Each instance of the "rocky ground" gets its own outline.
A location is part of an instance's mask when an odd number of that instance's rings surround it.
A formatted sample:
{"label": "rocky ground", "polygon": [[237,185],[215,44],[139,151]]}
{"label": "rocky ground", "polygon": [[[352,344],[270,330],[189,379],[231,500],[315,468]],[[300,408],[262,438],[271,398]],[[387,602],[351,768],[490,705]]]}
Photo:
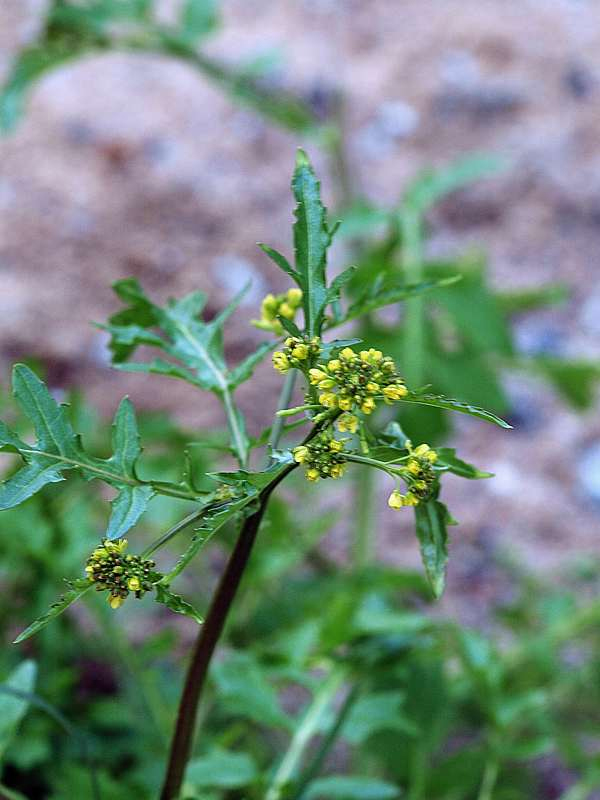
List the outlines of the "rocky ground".
{"label": "rocky ground", "polygon": [[[223,30],[207,45],[210,52],[233,61],[278,51],[282,81],[315,100],[338,88],[346,96],[348,151],[358,188],[375,202],[393,202],[416,170],[477,150],[508,156],[513,166],[502,176],[447,199],[432,217],[432,253],[449,256],[475,244],[488,251],[493,280],[499,287],[530,286],[549,280],[567,283],[572,298],[562,307],[530,315],[519,323],[516,340],[527,350],[600,358],[600,295],[596,259],[600,237],[600,15],[592,0],[406,0],[401,4],[388,0],[223,0]],[[104,335],[87,323],[104,319],[116,306],[108,285],[121,276],[136,275],[158,298],[200,288],[210,293],[210,309],[216,309],[249,277],[254,285],[227,345],[234,360],[261,337],[246,325],[264,291],[285,286],[253,244],[260,239],[288,250],[291,201],[288,185],[297,137],[275,130],[249,111],[239,109],[185,65],[145,56],[107,55],[86,60],[52,73],[34,91],[27,115],[14,135],[0,141],[0,364],[5,384],[10,362],[31,354],[45,362],[54,388],[80,384],[107,415],[125,391],[142,407],[171,409],[186,426],[199,427],[215,424],[216,404],[166,379],[116,374],[108,368]],[[536,569],[552,571],[572,560],[597,558],[600,491],[600,424],[596,411],[577,416],[540,383],[514,376],[507,387],[528,422],[509,434],[467,419],[459,424],[456,447],[498,477],[482,485],[449,480],[448,495],[462,526],[454,532],[448,611],[458,604],[467,618],[474,605],[497,601],[506,588],[490,566],[490,554],[506,549]],[[6,73],[13,53],[35,33],[43,3],[6,0],[0,9],[0,73]],[[380,552],[394,561],[416,563],[417,553],[408,527],[386,510],[381,512]],[[277,379],[266,368],[260,387],[240,394],[253,430],[262,424]],[[326,171],[325,158],[308,143],[320,172]],[[334,203],[330,182],[324,176],[325,194]]]}

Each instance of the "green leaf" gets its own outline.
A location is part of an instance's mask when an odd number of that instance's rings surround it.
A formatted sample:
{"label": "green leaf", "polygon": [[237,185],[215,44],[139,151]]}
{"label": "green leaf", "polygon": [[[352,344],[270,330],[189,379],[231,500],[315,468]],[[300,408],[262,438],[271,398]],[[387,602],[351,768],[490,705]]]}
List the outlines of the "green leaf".
{"label": "green leaf", "polygon": [[570,292],[568,287],[563,284],[545,284],[541,286],[526,289],[504,290],[495,293],[496,300],[503,314],[509,316],[565,302],[569,298]]}
{"label": "green leaf", "polygon": [[568,402],[575,408],[583,410],[591,407],[595,399],[597,386],[600,379],[600,362],[569,360],[541,356],[527,360],[526,364],[535,369],[545,377],[550,380],[557,391]]}
{"label": "green leaf", "polygon": [[156,601],[164,605],[172,611],[189,617],[199,624],[203,623],[203,619],[190,603],[186,601],[179,595],[172,592],[160,583],[155,585],[156,593]]}
{"label": "green leaf", "polygon": [[464,478],[471,479],[480,479],[493,477],[493,473],[481,471],[474,466],[458,458],[455,453],[455,449],[449,448],[437,448],[436,451],[438,455],[438,464],[448,467],[449,471]]}
{"label": "green leaf", "polygon": [[448,536],[446,526],[453,523],[445,505],[437,500],[430,500],[415,507],[416,527],[416,533],[420,543],[421,556],[429,584],[436,599],[440,597],[444,592],[446,566],[448,558],[447,547]]}
{"label": "green leaf", "polygon": [[262,243],[258,243],[258,247],[281,269],[287,274],[294,279],[297,284],[302,287],[301,279],[298,273],[293,268],[285,257],[276,250]]}
{"label": "green leaf", "polygon": [[29,445],[21,440],[4,425],[0,426],[0,444],[19,453],[26,464],[0,485],[0,510],[10,508],[24,501],[49,483],[61,481],[65,470],[78,469],[85,479],[100,479],[117,489],[118,493],[112,504],[112,511],[107,533],[108,538],[119,538],[137,521],[155,492],[150,486],[138,480],[135,469],[137,460],[141,452],[138,430],[133,408],[127,397],[120,403],[113,425],[113,455],[107,460],[98,459],[87,454],[67,418],[65,407],[57,404],[42,381],[27,366],[17,364],[13,371],[13,389],[16,401],[32,423],[37,436],[36,445]]}
{"label": "green leaf", "polygon": [[320,184],[305,152],[299,148],[297,155],[296,166],[292,180],[292,189],[296,202],[294,232],[294,243],[296,270],[299,276],[299,282],[303,292],[303,304],[307,336],[311,337],[320,335],[323,314],[327,301],[326,268],[326,254],[332,238],[327,224],[326,210],[321,201],[320,194]]}
{"label": "green leaf", "polygon": [[218,3],[214,0],[186,0],[181,11],[181,30],[183,34],[194,42],[214,31],[218,25]]}
{"label": "green leaf", "polygon": [[439,170],[426,170],[420,173],[409,187],[405,193],[403,202],[411,211],[422,214],[441,199],[451,193],[483,178],[490,177],[503,171],[507,168],[508,162],[495,156],[483,154],[473,154],[468,156],[461,158]]}
{"label": "green leaf", "polygon": [[355,776],[341,776],[331,775],[312,782],[305,794],[303,800],[393,800],[400,797],[400,790],[392,784],[378,779]]}
{"label": "green leaf", "polygon": [[18,644],[36,634],[50,622],[65,611],[68,607],[78,600],[91,588],[90,584],[83,580],[74,583],[72,587],[59,598],[59,600],[50,606],[49,610],[37,619],[30,625],[14,640],[14,644]]}
{"label": "green leaf", "polygon": [[220,749],[216,749],[203,756],[192,760],[187,767],[185,780],[197,789],[209,787],[217,787],[223,789],[239,789],[253,782],[259,776],[253,759],[246,753],[237,753]]}
{"label": "green leaf", "polygon": [[411,392],[402,398],[402,402],[412,403],[440,408],[455,411],[476,417],[483,420],[494,423],[500,427],[511,430],[512,426],[500,418],[490,412],[476,406],[457,400],[437,395]]}
{"label": "green leaf", "polygon": [[123,486],[119,491],[116,497],[111,503],[112,510],[106,532],[105,537],[112,540],[120,538],[137,523],[142,514],[146,511],[148,504],[154,495],[154,491],[151,486]]}
{"label": "green leaf", "polygon": [[235,388],[247,380],[251,377],[257,365],[264,360],[265,356],[277,346],[277,342],[264,342],[252,353],[248,356],[238,365],[230,371],[229,380],[229,384],[230,388]]}
{"label": "green leaf", "polygon": [[373,734],[383,730],[394,731],[401,731],[414,730],[410,722],[406,719],[401,710],[404,700],[404,696],[402,692],[394,690],[377,692],[363,697],[359,697],[351,710],[342,730],[342,737],[352,745],[359,745],[363,743]]}
{"label": "green leaf", "polygon": [[376,284],[375,288],[371,287],[356,301],[350,306],[341,319],[336,321],[336,326],[370,313],[380,308],[400,302],[425,293],[453,285],[461,280],[461,276],[455,275],[433,280],[429,280],[414,284],[408,284],[390,287]]}
{"label": "green leaf", "polygon": [[19,725],[28,710],[29,702],[25,699],[1,691],[3,687],[25,693],[30,693],[34,690],[37,672],[36,663],[28,659],[14,669],[8,677],[0,686],[0,761],[4,756],[7,748],[13,740]]}

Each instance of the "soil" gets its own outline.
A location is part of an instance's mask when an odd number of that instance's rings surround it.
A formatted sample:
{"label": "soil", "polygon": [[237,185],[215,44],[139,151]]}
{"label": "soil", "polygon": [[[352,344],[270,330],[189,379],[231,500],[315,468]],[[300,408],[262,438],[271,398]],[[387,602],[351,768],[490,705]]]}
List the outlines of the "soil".
{"label": "soil", "polygon": [[[51,73],[34,89],[25,118],[13,135],[0,141],[0,374],[7,385],[11,361],[33,356],[46,365],[53,389],[81,384],[107,417],[120,394],[129,393],[138,407],[168,409],[193,429],[214,425],[220,412],[213,401],[169,379],[125,375],[109,369],[105,335],[88,322],[104,320],[118,306],[109,286],[117,278],[135,274],[158,299],[199,288],[210,294],[209,312],[221,308],[234,290],[251,277],[253,287],[227,339],[228,355],[235,361],[262,338],[246,325],[264,292],[287,287],[253,243],[263,240],[287,252],[292,204],[288,185],[297,137],[275,129],[252,113],[237,107],[186,65],[154,57],[113,54],[84,60]],[[492,279],[498,287],[534,286],[546,281],[566,282],[572,294],[564,306],[529,315],[518,324],[517,339],[539,348],[550,339],[559,354],[600,358],[600,290],[596,276],[600,231],[600,12],[593,0],[404,0],[225,0],[223,29],[207,46],[208,52],[233,61],[280,53],[279,80],[317,102],[337,89],[345,96],[349,160],[360,190],[378,203],[393,203],[415,171],[478,150],[507,156],[512,164],[503,175],[452,196],[432,214],[431,253],[448,256],[478,245],[488,253]],[[498,578],[492,556],[504,551],[536,570],[553,572],[570,561],[598,559],[598,509],[575,477],[581,456],[600,434],[597,410],[575,415],[542,383],[514,375],[506,385],[517,406],[528,409],[524,423],[508,434],[472,420],[460,421],[452,445],[498,477],[476,485],[449,479],[446,495],[461,526],[454,530],[446,608],[468,619],[480,606],[501,601],[507,584]],[[44,3],[4,0],[0,9],[0,76],[7,72],[12,55],[35,33]],[[383,556],[400,564],[417,564],[418,556],[408,521],[388,511],[382,495],[379,550]],[[266,366],[257,385],[239,393],[253,431],[263,425],[278,380]],[[308,142],[330,205],[334,202],[324,156]],[[344,532],[329,543],[336,553],[346,540]]]}

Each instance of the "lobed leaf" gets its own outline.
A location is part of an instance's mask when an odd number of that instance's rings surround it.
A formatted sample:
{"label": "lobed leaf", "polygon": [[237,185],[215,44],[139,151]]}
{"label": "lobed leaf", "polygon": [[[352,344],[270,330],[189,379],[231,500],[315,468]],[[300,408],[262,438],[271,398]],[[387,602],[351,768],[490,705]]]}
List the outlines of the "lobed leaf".
{"label": "lobed leaf", "polygon": [[409,394],[402,398],[402,402],[412,403],[436,407],[448,410],[451,410],[473,416],[486,421],[491,422],[505,429],[510,429],[513,427],[494,414],[476,406],[457,400],[438,395],[431,394],[410,392]]}
{"label": "lobed leaf", "polygon": [[164,605],[172,611],[189,617],[199,624],[204,623],[203,619],[190,603],[186,601],[179,595],[172,592],[167,588],[159,583],[155,585],[156,593],[156,601]]}
{"label": "lobed leaf", "polygon": [[50,607],[47,612],[40,616],[14,639],[14,644],[19,644],[37,633],[58,616],[64,612],[67,608],[82,597],[86,592],[90,590],[91,586],[87,581],[82,580],[77,582],[54,603]]}

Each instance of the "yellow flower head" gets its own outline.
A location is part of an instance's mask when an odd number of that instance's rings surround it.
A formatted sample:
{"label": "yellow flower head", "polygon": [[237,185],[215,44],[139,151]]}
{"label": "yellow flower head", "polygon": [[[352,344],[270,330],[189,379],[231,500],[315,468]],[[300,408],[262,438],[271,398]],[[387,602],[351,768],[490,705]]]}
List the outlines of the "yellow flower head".
{"label": "yellow flower head", "polygon": [[286,302],[283,302],[279,308],[279,315],[287,319],[292,319],[295,315],[295,309]]}
{"label": "yellow flower head", "polygon": [[297,308],[300,304],[302,302],[303,294],[302,290],[298,288],[292,288],[287,291],[286,298],[287,296],[287,301],[292,307]]}
{"label": "yellow flower head", "polygon": [[305,446],[298,446],[292,451],[294,459],[296,462],[301,464],[305,462],[309,454],[309,449]]}
{"label": "yellow flower head", "polygon": [[307,360],[309,353],[309,349],[306,344],[302,343],[293,347],[292,352],[293,357],[299,360]]}
{"label": "yellow flower head", "polygon": [[334,393],[330,392],[325,392],[319,396],[319,403],[326,408],[336,408],[338,402],[337,397]]}
{"label": "yellow flower head", "polygon": [[363,402],[361,406],[361,410],[366,414],[371,414],[376,406],[375,402],[372,397],[367,397]]}
{"label": "yellow flower head", "polygon": [[305,475],[308,480],[314,482],[318,480],[320,476],[319,472],[316,468],[311,468],[306,471]]}
{"label": "yellow flower head", "polygon": [[344,411],[350,411],[352,407],[352,398],[345,396],[340,396],[338,402],[339,408]]}
{"label": "yellow flower head", "polygon": [[382,352],[371,347],[368,351],[364,350],[360,352],[360,359],[364,362],[372,364],[375,364],[382,359],[383,355]]}
{"label": "yellow flower head", "polygon": [[274,368],[282,374],[288,372],[290,368],[290,364],[288,359],[285,353],[281,351],[277,351],[273,353],[272,360]]}
{"label": "yellow flower head", "polygon": [[141,583],[139,577],[133,576],[128,580],[127,584],[129,591],[139,591],[141,587]]}
{"label": "yellow flower head", "polygon": [[355,352],[349,347],[345,347],[340,354],[340,359],[347,361],[353,361],[356,357]]}
{"label": "yellow flower head", "polygon": [[107,599],[110,606],[113,610],[117,609],[124,603],[124,598],[119,595],[114,595],[110,594]]}
{"label": "yellow flower head", "polygon": [[391,403],[400,400],[408,394],[406,387],[401,384],[393,384],[388,386],[383,389],[383,393],[385,401]]}
{"label": "yellow flower head", "polygon": [[343,450],[344,448],[343,442],[339,441],[335,439],[332,439],[329,443],[329,449],[334,452],[339,452]]}
{"label": "yellow flower head", "polygon": [[341,363],[339,359],[331,359],[327,364],[327,369],[331,372],[335,372],[339,371],[341,367]]}
{"label": "yellow flower head", "polygon": [[337,427],[340,432],[348,432],[353,434],[357,432],[359,421],[357,417],[353,415],[345,413],[346,414],[341,415],[336,422]]}
{"label": "yellow flower head", "polygon": [[338,479],[342,477],[344,473],[345,469],[345,464],[337,464],[332,466],[330,472],[330,476],[334,479]]}
{"label": "yellow flower head", "polygon": [[428,460],[432,463],[436,462],[438,457],[436,452],[430,448],[430,446],[426,444],[419,444],[413,451],[413,455],[417,457],[424,458]]}
{"label": "yellow flower head", "polygon": [[405,504],[405,498],[398,489],[395,489],[390,495],[388,499],[388,506],[393,509],[398,510],[402,508]]}
{"label": "yellow flower head", "polygon": [[320,383],[320,381],[328,379],[328,374],[319,369],[311,368],[309,371],[309,380],[312,385],[316,385]]}
{"label": "yellow flower head", "polygon": [[405,496],[404,501],[406,506],[417,506],[419,503],[419,498],[409,491]]}

